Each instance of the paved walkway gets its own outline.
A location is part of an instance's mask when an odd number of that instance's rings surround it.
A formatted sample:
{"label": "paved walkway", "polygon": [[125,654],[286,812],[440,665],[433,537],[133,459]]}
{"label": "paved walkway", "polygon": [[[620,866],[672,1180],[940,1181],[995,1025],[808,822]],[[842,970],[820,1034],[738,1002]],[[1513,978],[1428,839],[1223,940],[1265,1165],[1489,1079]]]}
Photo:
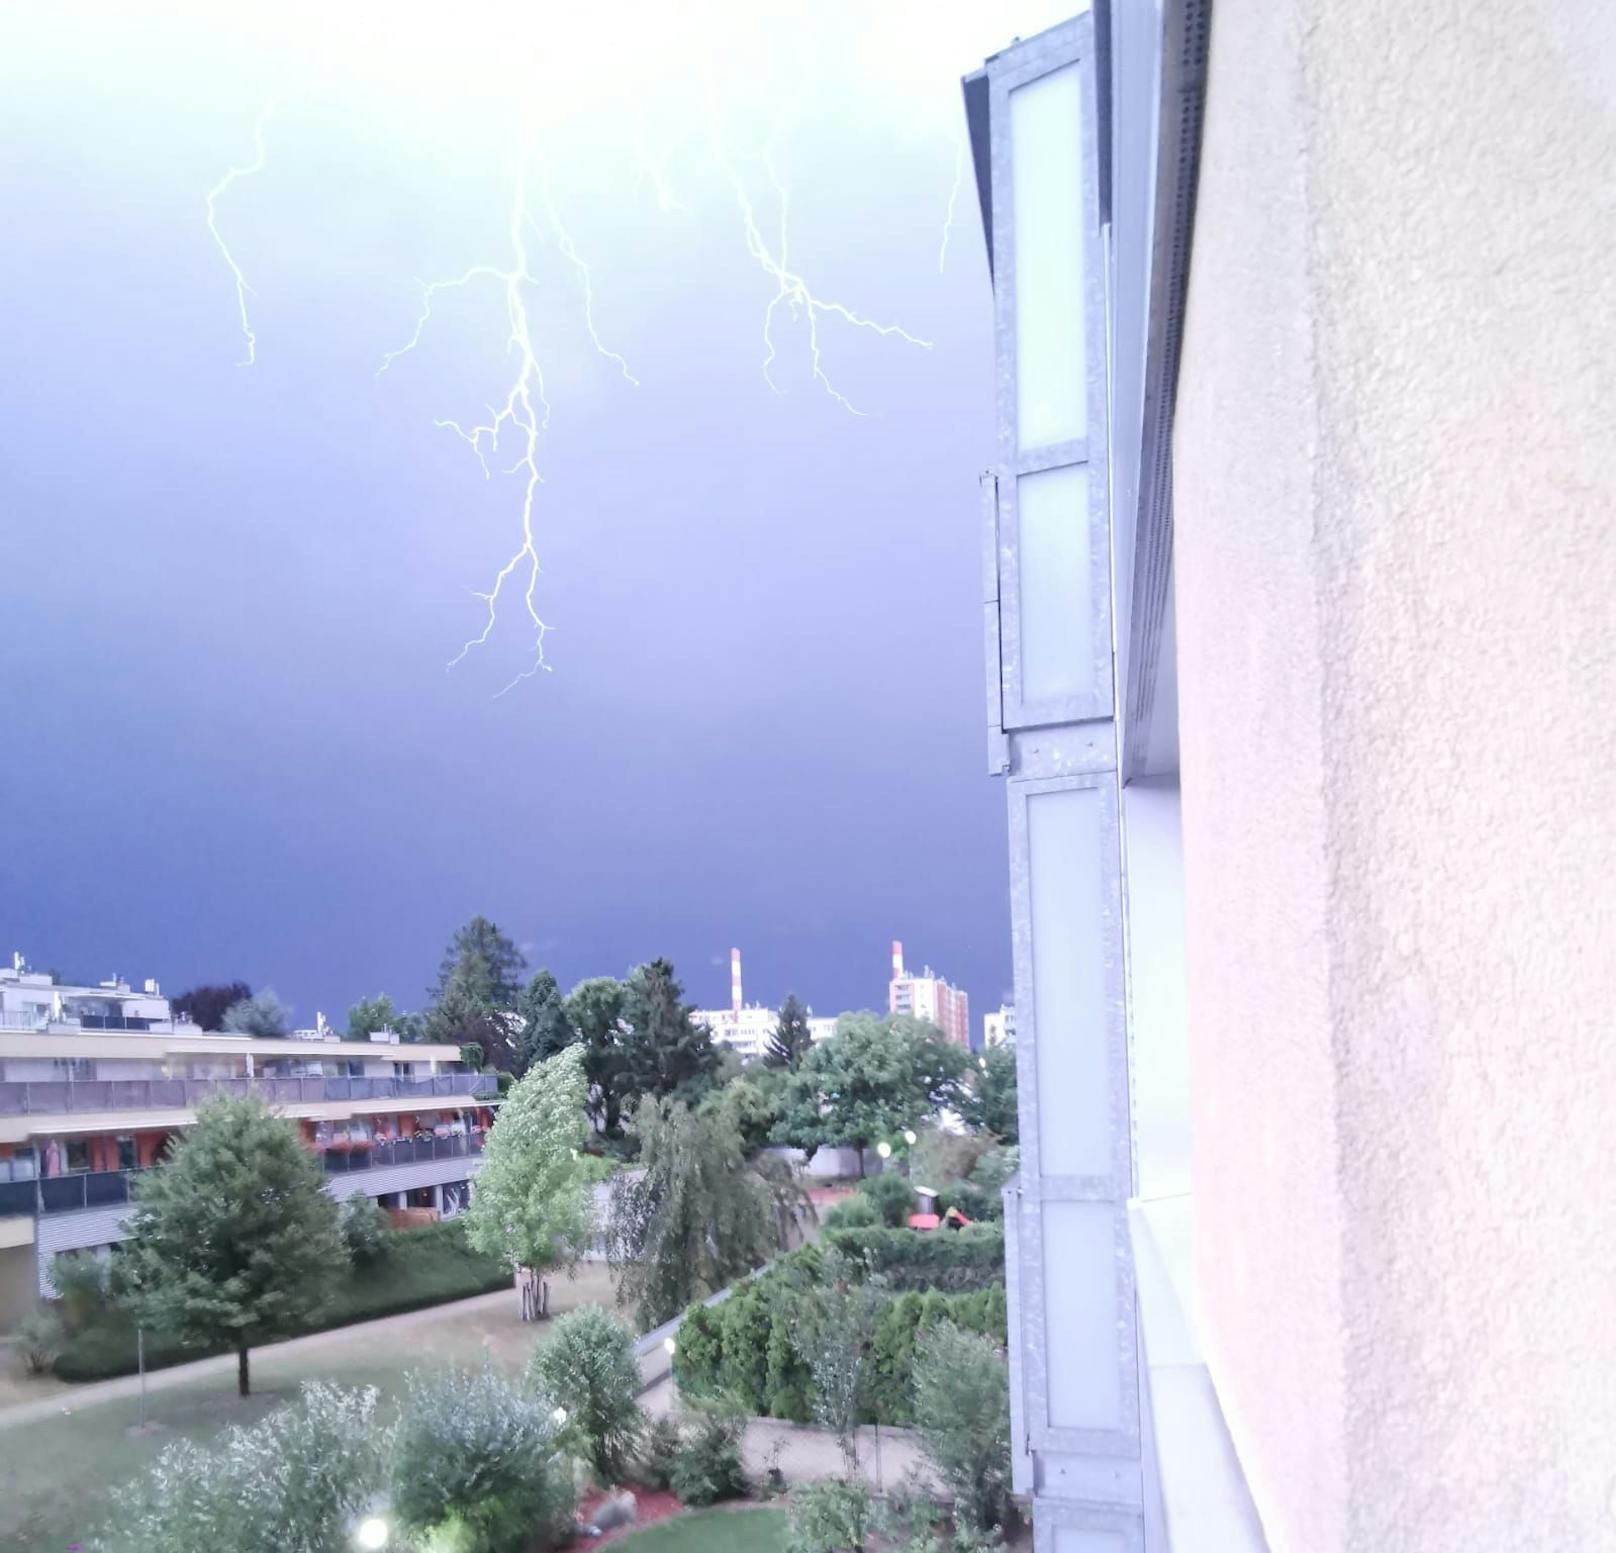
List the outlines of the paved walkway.
{"label": "paved walkway", "polygon": [[[819,1427],[756,1417],[748,1424],[741,1449],[748,1472],[760,1479],[771,1466],[777,1466],[789,1483],[841,1476],[844,1468],[840,1447],[833,1434]],[[864,1427],[858,1431],[858,1470],[875,1488],[889,1490],[925,1469],[924,1457],[912,1433],[904,1429]],[[678,1410],[675,1389],[671,1379],[663,1379],[642,1394],[641,1403],[652,1414],[664,1414]]]}

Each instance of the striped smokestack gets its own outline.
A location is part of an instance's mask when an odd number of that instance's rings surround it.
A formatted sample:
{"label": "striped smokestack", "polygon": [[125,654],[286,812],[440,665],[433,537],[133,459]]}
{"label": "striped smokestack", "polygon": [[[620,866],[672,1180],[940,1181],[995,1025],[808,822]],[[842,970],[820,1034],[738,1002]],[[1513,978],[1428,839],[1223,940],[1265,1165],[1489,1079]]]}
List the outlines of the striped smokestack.
{"label": "striped smokestack", "polygon": [[732,948],[731,954],[732,1008],[737,1015],[742,1009],[743,1005],[741,955],[739,948]]}
{"label": "striped smokestack", "polygon": [[904,978],[903,947],[901,941],[896,940],[892,941],[892,976],[894,980]]}

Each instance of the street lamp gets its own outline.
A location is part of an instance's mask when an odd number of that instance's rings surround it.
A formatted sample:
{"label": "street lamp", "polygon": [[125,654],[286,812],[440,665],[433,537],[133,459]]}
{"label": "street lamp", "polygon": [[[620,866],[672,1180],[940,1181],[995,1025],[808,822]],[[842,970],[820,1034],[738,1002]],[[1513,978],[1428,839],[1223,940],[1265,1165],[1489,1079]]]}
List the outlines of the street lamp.
{"label": "street lamp", "polygon": [[917,1136],[913,1129],[905,1129],[903,1136],[905,1143],[912,1147],[917,1142]]}
{"label": "street lamp", "polygon": [[356,1529],[354,1540],[357,1547],[372,1553],[385,1547],[389,1537],[389,1527],[385,1518],[378,1515],[371,1515],[360,1521]]}
{"label": "street lamp", "polygon": [[559,1406],[554,1409],[552,1416],[552,1420],[557,1427],[561,1428],[565,1426],[568,1420],[568,1414],[565,1408]]}
{"label": "street lamp", "polygon": [[884,1161],[890,1157],[892,1152],[891,1144],[885,1140],[881,1140],[877,1145],[876,1151],[879,1157]]}

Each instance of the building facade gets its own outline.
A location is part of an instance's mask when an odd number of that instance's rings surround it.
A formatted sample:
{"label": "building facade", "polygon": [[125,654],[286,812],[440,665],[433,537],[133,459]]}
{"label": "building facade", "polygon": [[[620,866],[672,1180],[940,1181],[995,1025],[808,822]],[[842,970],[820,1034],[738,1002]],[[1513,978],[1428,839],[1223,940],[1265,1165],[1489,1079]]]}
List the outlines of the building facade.
{"label": "building facade", "polygon": [[985,1013],[983,1017],[983,1050],[1014,1043],[1016,1030],[1015,1009],[1010,1005],[1002,1005],[998,1010]]}
{"label": "building facade", "polygon": [[889,1014],[905,1015],[930,1022],[939,1028],[949,1041],[968,1047],[970,1026],[968,995],[961,989],[956,989],[926,966],[918,976],[905,969],[901,940],[892,943],[892,965],[889,986]]}
{"label": "building facade", "polygon": [[216,1095],[254,1095],[296,1123],[306,1144],[322,1160],[329,1190],[339,1198],[361,1192],[393,1207],[429,1207],[451,1214],[465,1205],[497,1100],[497,1076],[466,1071],[456,1046],[250,1038],[203,1031],[174,1017],[153,982],[137,994],[117,981],[93,988],[61,987],[18,964],[0,975],[0,1278],[0,1323],[12,1324],[48,1289],[49,1259],[60,1251],[99,1250],[123,1240],[130,1186],[141,1172],[158,1166],[170,1141],[195,1120],[197,1108]]}
{"label": "building facade", "polygon": [[1616,474],[1608,454],[1616,311],[1605,305],[1616,216],[1616,14],[1587,0],[1526,14],[1471,7],[1116,0],[998,55],[966,83],[966,110],[991,261],[998,347],[999,449],[983,486],[990,763],[1009,797],[1022,1169],[1006,1195],[1016,1481],[1034,1497],[1037,1553],[1367,1553],[1610,1547],[1616,1404],[1616,1226],[1602,1185],[1616,1058],[1608,1033],[1616,943],[1610,740],[1616,685]]}

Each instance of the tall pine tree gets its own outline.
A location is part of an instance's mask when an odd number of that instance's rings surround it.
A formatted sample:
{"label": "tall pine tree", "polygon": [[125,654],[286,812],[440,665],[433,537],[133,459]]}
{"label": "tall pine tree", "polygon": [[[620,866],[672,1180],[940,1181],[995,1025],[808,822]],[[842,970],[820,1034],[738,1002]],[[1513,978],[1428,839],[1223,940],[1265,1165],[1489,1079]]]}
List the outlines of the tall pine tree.
{"label": "tall pine tree", "polygon": [[624,999],[624,1095],[665,1097],[677,1094],[698,1099],[711,1080],[720,1058],[707,1027],[696,1024],[670,961],[660,957],[634,970],[626,985]]}
{"label": "tall pine tree", "polygon": [[765,1066],[778,1069],[795,1070],[812,1045],[805,1009],[792,992],[786,998],[780,1010],[777,1026],[764,1055]]}
{"label": "tall pine tree", "polygon": [[540,968],[530,979],[519,996],[516,1008],[522,1025],[516,1038],[513,1070],[519,1078],[534,1064],[554,1055],[579,1038],[567,1018],[565,1003],[554,975],[549,970]]}

